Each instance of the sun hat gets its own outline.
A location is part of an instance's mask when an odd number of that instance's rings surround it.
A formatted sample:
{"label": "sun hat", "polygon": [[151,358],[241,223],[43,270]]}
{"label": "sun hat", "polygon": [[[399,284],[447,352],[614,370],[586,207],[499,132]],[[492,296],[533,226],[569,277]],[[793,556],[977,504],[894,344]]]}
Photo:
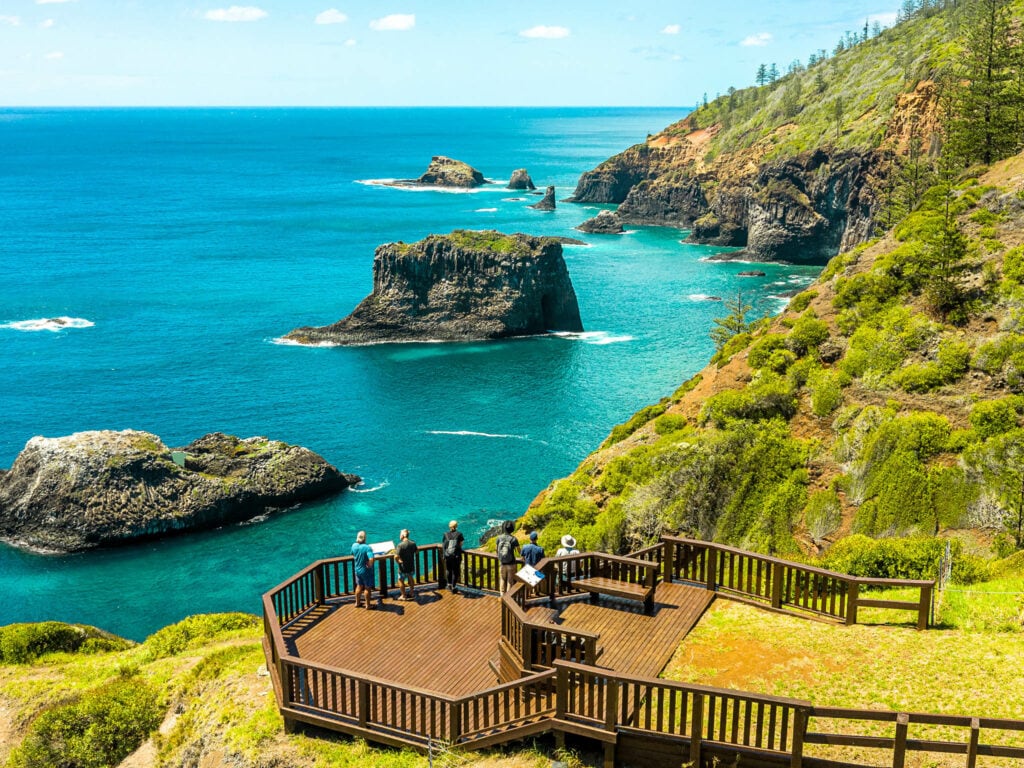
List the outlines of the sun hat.
{"label": "sun hat", "polygon": [[576,541],[571,535],[567,534],[561,538],[561,542],[562,546],[568,549],[575,548],[576,544]]}
{"label": "sun hat", "polygon": [[538,537],[538,535],[537,531],[531,531],[529,535],[529,539],[532,541],[536,541]]}

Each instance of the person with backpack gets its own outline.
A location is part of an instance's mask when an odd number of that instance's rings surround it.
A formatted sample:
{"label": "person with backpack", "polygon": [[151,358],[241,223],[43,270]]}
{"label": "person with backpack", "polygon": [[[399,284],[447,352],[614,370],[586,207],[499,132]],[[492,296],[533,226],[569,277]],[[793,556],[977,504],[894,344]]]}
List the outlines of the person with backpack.
{"label": "person with backpack", "polygon": [[457,530],[458,523],[455,519],[449,522],[449,530],[442,536],[442,553],[445,569],[445,576],[449,590],[454,594],[458,592],[458,584],[461,567],[464,537],[462,533]]}
{"label": "person with backpack", "polygon": [[408,529],[402,529],[400,533],[400,544],[396,547],[394,556],[398,564],[398,586],[400,594],[397,599],[401,601],[410,600],[415,602],[415,595],[414,588],[416,572],[416,555],[419,547],[409,538],[410,534]]}
{"label": "person with backpack", "polygon": [[353,561],[355,577],[355,607],[362,607],[364,603],[361,599],[365,593],[365,607],[368,609],[372,608],[371,601],[375,582],[373,568],[374,556],[371,548],[366,542],[366,531],[359,531],[351,550]]}
{"label": "person with backpack", "polygon": [[496,548],[500,569],[500,593],[504,594],[516,582],[517,558],[520,548],[519,542],[513,534],[514,528],[514,521],[508,520],[503,523],[503,533],[497,537]]}

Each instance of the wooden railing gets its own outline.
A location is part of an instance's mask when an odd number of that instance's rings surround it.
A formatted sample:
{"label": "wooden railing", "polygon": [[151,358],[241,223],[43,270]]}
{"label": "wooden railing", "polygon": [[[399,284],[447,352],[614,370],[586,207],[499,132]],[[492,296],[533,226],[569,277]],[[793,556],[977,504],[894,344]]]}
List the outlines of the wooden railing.
{"label": "wooden railing", "polygon": [[[857,608],[868,606],[916,610],[927,619],[931,582],[855,578],[710,543],[665,536],[661,543],[624,558],[591,552],[540,562],[545,578],[538,590],[518,583],[501,600],[502,639],[525,676],[468,696],[452,697],[293,657],[285,643],[282,629],[325,601],[353,594],[354,579],[350,557],[318,561],[263,596],[265,644],[279,706],[288,723],[299,720],[341,729],[384,743],[425,748],[438,741],[478,748],[545,731],[596,734],[607,744],[654,736],[680,745],[684,759],[699,765],[702,752],[755,755],[763,761],[800,768],[807,747],[890,750],[887,764],[902,768],[910,751],[965,755],[967,768],[975,768],[978,756],[1024,760],[1024,739],[1024,721],[987,718],[816,707],[808,702],[620,674],[597,666],[599,636],[529,620],[530,602],[580,593],[572,588],[573,579],[608,573],[624,580],[650,578],[652,568],[660,567],[663,581],[685,580],[731,596],[780,609],[791,608],[851,623],[857,621]],[[463,584],[488,591],[497,583],[497,559],[489,553],[467,552],[463,562]],[[863,597],[861,586],[909,586],[921,589],[917,602],[878,601]],[[439,545],[428,545],[418,552],[419,583],[440,583],[443,578]],[[912,726],[963,728],[964,739],[910,738]],[[378,584],[388,590],[397,576],[390,558],[378,559]],[[848,756],[806,753],[818,765],[850,765]],[[878,724],[892,724],[892,735],[878,735]],[[851,732],[873,723],[867,734]]]}
{"label": "wooden railing", "polygon": [[[928,628],[934,581],[882,579],[855,577],[709,542],[666,536],[662,538],[662,578],[666,581],[680,580],[704,585],[708,589],[739,599],[747,600],[779,610],[795,610],[852,624],[858,621],[858,607],[873,607],[912,611],[917,614],[918,629]],[[866,591],[872,587],[911,587],[919,592],[915,601],[872,600]]]}

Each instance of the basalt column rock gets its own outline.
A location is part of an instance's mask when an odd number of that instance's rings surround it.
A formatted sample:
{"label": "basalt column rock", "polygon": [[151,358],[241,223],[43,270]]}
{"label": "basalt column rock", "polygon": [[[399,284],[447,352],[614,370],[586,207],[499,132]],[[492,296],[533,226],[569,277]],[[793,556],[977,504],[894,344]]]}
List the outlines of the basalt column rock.
{"label": "basalt column rock", "polygon": [[448,235],[432,235],[414,244],[392,243],[379,246],[374,257],[374,290],[349,316],[330,326],[298,328],[285,337],[300,344],[360,344],[396,341],[453,341],[487,339],[540,334],[551,331],[582,331],[582,327],[575,293],[562,256],[562,245],[557,239],[491,231],[457,230]]}
{"label": "basalt column rock", "polygon": [[620,234],[624,232],[622,224],[615,212],[606,210],[599,212],[597,216],[582,223],[577,227],[580,231],[588,233],[609,234]]}
{"label": "basalt column rock", "polygon": [[184,531],[211,528],[256,517],[267,512],[335,493],[361,481],[357,476],[344,474],[310,450],[257,436],[245,440],[215,432],[179,449],[168,449],[157,436],[143,431],[88,431],[57,438],[33,437],[8,471],[0,474],[0,539],[19,546],[55,552],[75,551]]}
{"label": "basalt column rock", "polygon": [[537,203],[528,207],[538,210],[552,211],[556,209],[555,192],[555,186],[547,186],[543,199]]}

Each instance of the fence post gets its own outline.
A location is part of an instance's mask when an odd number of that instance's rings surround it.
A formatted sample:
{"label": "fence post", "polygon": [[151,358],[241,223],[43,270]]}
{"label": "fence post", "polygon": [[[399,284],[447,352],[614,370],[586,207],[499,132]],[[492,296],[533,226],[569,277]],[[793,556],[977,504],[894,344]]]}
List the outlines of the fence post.
{"label": "fence post", "polygon": [[705,563],[705,577],[706,589],[710,591],[715,591],[717,584],[717,549],[709,548],[705,550],[706,554]]}
{"label": "fence post", "polygon": [[615,731],[617,723],[617,716],[619,697],[619,683],[606,677],[605,680],[606,690],[605,703],[606,707],[605,712],[605,729],[609,731]]}
{"label": "fence post", "polygon": [[909,718],[909,713],[899,713],[897,715],[892,768],[904,768],[906,753],[906,747]]}
{"label": "fence post", "polygon": [[452,745],[456,746],[461,738],[462,706],[459,701],[450,702],[450,729],[449,740]]}
{"label": "fence post", "polygon": [[673,541],[669,540],[662,541],[663,552],[662,573],[662,579],[663,583],[672,583],[674,574],[675,556],[675,545]]}
{"label": "fence post", "polygon": [[971,718],[971,729],[970,738],[967,751],[967,768],[975,768],[978,750],[980,731],[980,722],[979,718]]}
{"label": "fence post", "polygon": [[533,640],[534,636],[533,629],[526,623],[520,624],[521,636],[521,647],[519,650],[522,655],[524,667],[528,670],[532,670],[533,666]]}
{"label": "fence post", "polygon": [[792,738],[791,759],[791,768],[801,768],[802,763],[804,740],[808,723],[808,713],[806,709],[802,707],[794,708],[794,722]]}
{"label": "fence post", "polygon": [[378,576],[380,595],[380,599],[386,599],[388,596],[387,571],[387,563],[390,558],[384,556],[380,556],[375,558],[378,565]]}
{"label": "fence post", "polygon": [[702,734],[703,722],[703,706],[704,698],[702,694],[694,691],[693,698],[690,738],[690,761],[694,768],[700,768]]}
{"label": "fence post", "polygon": [[771,563],[771,576],[772,580],[771,589],[771,604],[773,608],[780,609],[782,605],[783,579],[784,575],[784,568],[780,562],[773,560]]}
{"label": "fence post", "polygon": [[931,599],[933,584],[929,584],[921,587],[919,600],[918,613],[917,629],[922,630],[927,629],[929,625],[929,616],[931,605]]}
{"label": "fence post", "polygon": [[324,575],[323,570],[325,566],[322,564],[317,566],[314,572],[314,600],[317,605],[322,605],[324,601]]}
{"label": "fence post", "polygon": [[849,587],[847,599],[846,625],[853,625],[857,623],[857,605],[859,593],[859,582],[855,579],[849,580]]}
{"label": "fence post", "polygon": [[556,684],[556,711],[555,715],[556,719],[564,719],[567,709],[568,700],[569,670],[561,665],[556,665],[557,669]]}
{"label": "fence post", "polygon": [[358,692],[358,714],[359,726],[366,728],[369,718],[370,698],[370,692],[369,683],[364,680],[357,680]]}

